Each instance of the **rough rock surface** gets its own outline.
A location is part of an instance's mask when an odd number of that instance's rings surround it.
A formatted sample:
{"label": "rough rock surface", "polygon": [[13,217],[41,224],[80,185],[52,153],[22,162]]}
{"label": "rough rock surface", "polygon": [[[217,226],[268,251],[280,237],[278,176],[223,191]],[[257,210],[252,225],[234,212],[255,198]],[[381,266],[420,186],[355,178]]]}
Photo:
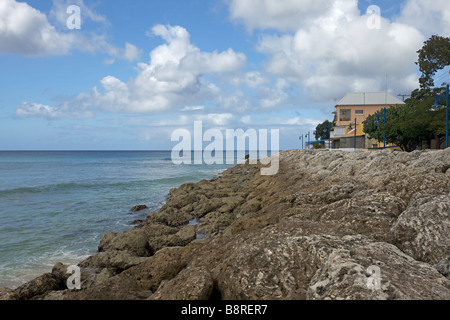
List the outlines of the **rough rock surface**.
{"label": "rough rock surface", "polygon": [[133,207],[129,210],[132,212],[136,212],[141,211],[149,208],[145,205],[137,205]]}
{"label": "rough rock surface", "polygon": [[399,217],[393,225],[391,229],[391,234],[398,247],[406,253],[418,260],[434,264],[446,256],[450,253],[450,240],[449,236],[450,228],[450,193],[433,190],[425,190],[417,193],[413,195],[407,208]]}
{"label": "rough rock surface", "polygon": [[434,267],[436,268],[439,273],[450,279],[450,256],[449,258],[439,261]]}
{"label": "rough rock surface", "polygon": [[212,277],[206,267],[191,268],[187,268],[181,271],[174,279],[163,281],[157,291],[149,297],[149,300],[209,300],[212,294],[214,286],[214,282]]}
{"label": "rough rock surface", "polygon": [[121,234],[107,233],[101,239],[98,253],[79,263],[82,273],[82,289],[78,291],[65,290],[65,265],[57,264],[52,272],[14,290],[0,289],[0,299],[147,299],[160,300],[183,299],[190,300],[225,299],[450,299],[450,281],[448,277],[448,259],[450,252],[450,149],[438,151],[418,151],[407,153],[388,150],[373,152],[313,151],[293,150],[281,152],[279,173],[272,176],[260,175],[261,165],[242,164],[229,169],[213,179],[183,185],[170,191],[165,205],[132,229]]}

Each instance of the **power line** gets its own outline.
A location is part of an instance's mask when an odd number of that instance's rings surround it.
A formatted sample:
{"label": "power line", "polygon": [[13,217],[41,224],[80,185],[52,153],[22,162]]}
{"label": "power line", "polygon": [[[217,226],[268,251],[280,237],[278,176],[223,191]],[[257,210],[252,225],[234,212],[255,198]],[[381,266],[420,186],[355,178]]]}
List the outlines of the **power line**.
{"label": "power line", "polygon": [[440,85],[442,84],[438,82],[440,82],[444,80],[445,79],[447,78],[445,77],[449,77],[448,79],[450,79],[450,71],[448,73],[446,72],[437,77],[435,81],[434,81],[436,85],[437,82],[439,86]]}

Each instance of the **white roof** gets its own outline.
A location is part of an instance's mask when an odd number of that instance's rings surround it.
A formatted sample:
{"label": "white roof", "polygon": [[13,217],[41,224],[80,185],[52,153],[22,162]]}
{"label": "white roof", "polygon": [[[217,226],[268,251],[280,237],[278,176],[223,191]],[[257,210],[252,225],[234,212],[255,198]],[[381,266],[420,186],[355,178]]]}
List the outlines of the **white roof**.
{"label": "white roof", "polygon": [[361,93],[348,93],[336,106],[353,105],[390,105],[405,104],[403,101],[392,95],[386,92],[365,92]]}

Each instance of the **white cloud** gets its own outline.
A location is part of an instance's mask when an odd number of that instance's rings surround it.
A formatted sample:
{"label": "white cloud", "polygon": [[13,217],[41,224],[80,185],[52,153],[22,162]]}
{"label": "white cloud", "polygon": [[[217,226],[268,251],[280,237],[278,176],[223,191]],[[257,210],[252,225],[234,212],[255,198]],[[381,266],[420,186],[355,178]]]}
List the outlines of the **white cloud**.
{"label": "white cloud", "polygon": [[127,120],[123,118],[117,120],[117,123],[123,124],[124,122],[135,127],[144,128],[148,127],[162,129],[162,127],[172,129],[185,127],[186,128],[192,127],[195,121],[202,121],[205,128],[214,127],[222,127],[230,125],[235,120],[235,116],[230,113],[203,113],[205,114],[188,113],[184,114],[172,115],[169,117],[164,117],[161,119],[154,119],[132,118]]}
{"label": "white cloud", "polygon": [[[79,30],[75,31],[67,29],[66,22],[69,16],[66,12],[69,2],[58,1],[54,1],[54,5],[49,15],[56,21],[56,25],[52,25],[45,14],[25,3],[14,0],[2,0],[0,3],[0,53],[18,54],[28,56],[64,55],[75,50],[87,52],[103,52],[109,55],[113,58],[124,59],[129,61],[133,61],[138,59],[140,55],[139,49],[129,43],[125,43],[125,48],[118,48],[108,43],[105,35],[93,33],[87,37],[83,32]],[[84,4],[83,0],[78,0],[74,2],[70,1],[70,4],[75,4],[80,6],[82,17],[98,23],[106,24],[106,18],[93,12],[89,7]],[[109,58],[109,62],[114,61]]]}
{"label": "white cloud", "polygon": [[316,119],[296,117],[295,117],[293,118],[284,119],[280,118],[272,118],[271,121],[274,124],[284,125],[293,126],[307,126],[307,125],[311,126],[315,126],[323,121]]}
{"label": "white cloud", "polygon": [[284,90],[289,89],[290,85],[285,79],[279,78],[273,87],[264,87],[259,90],[258,97],[259,102],[258,105],[265,109],[278,108],[284,104],[289,98],[288,93]]}
{"label": "white cloud", "polygon": [[46,105],[35,103],[23,102],[16,110],[16,115],[20,117],[42,117],[48,120],[50,120],[64,117],[67,118],[78,119],[92,117],[93,115],[90,111],[86,110],[76,110],[68,109],[67,106],[63,106],[60,108],[56,108]]}
{"label": "white cloud", "polygon": [[340,98],[346,93],[352,91],[385,91],[386,73],[388,77],[388,88],[408,92],[418,86],[416,67],[414,63],[417,59],[417,51],[422,45],[425,39],[422,33],[413,27],[381,18],[381,29],[371,29],[367,27],[368,15],[360,15],[358,10],[356,1],[342,1],[333,1],[321,15],[313,12],[315,19],[307,25],[301,25],[294,34],[268,35],[262,35],[258,47],[260,51],[268,55],[268,61],[266,65],[266,71],[272,74],[289,80],[308,90],[312,100],[324,102]]}
{"label": "white cloud", "polygon": [[[81,93],[74,98],[67,101],[64,106],[67,111],[83,109],[89,109],[93,112],[100,109],[104,111],[118,113],[143,113],[173,110],[183,110],[187,105],[196,106],[206,101],[215,99],[220,95],[220,90],[215,83],[205,77],[232,74],[243,69],[246,63],[246,56],[241,53],[236,53],[231,49],[221,52],[204,52],[190,43],[190,36],[186,29],[178,26],[170,26],[156,25],[152,30],[154,35],[162,37],[166,41],[150,52],[150,63],[138,63],[138,73],[136,77],[131,79],[126,83],[111,75],[104,77],[100,82],[101,87],[94,87],[91,93]],[[221,116],[214,120],[221,124],[224,118]],[[23,113],[24,117],[30,115],[31,111],[27,113]]]}
{"label": "white cloud", "polygon": [[196,120],[199,120],[204,121],[208,124],[212,124],[214,126],[225,126],[229,125],[231,121],[234,117],[232,114],[228,113],[219,113],[215,114],[209,114],[198,116],[197,115]]}
{"label": "white cloud", "polygon": [[336,3],[338,3],[338,7],[347,6],[354,6],[357,2],[357,0],[260,0],[232,0],[229,2],[230,12],[230,18],[236,22],[244,23],[249,30],[260,29],[268,29],[270,28],[283,31],[294,31],[307,26],[315,22],[315,20],[325,16],[329,16],[329,12],[334,10]]}
{"label": "white cloud", "polygon": [[131,62],[131,61],[135,61],[139,59],[141,55],[141,51],[135,46],[134,45],[127,42],[126,41],[125,48],[122,55],[123,59],[124,59]]}
{"label": "white cloud", "polygon": [[16,114],[21,117],[34,116],[41,116],[45,118],[51,119],[56,117],[57,116],[56,111],[55,109],[49,106],[41,104],[35,103],[31,103],[23,102],[16,111]]}
{"label": "white cloud", "polygon": [[438,34],[446,37],[450,36],[450,4],[448,0],[407,0],[403,6],[402,11],[397,20],[399,22],[411,25],[418,29],[428,37],[434,34]]}
{"label": "white cloud", "polygon": [[229,79],[225,79],[227,82],[235,87],[240,87],[245,86],[254,89],[256,89],[268,84],[269,83],[269,79],[262,74],[261,72],[257,71],[253,71],[251,72],[247,72],[243,74],[239,74],[233,75],[233,77]]}
{"label": "white cloud", "polygon": [[185,106],[181,111],[187,112],[192,111],[201,111],[205,109],[205,107],[203,106]]}
{"label": "white cloud", "polygon": [[0,3],[0,53],[10,53],[28,55],[59,54],[64,54],[68,52],[75,40],[75,34],[64,34],[57,32],[55,28],[49,23],[45,14],[33,8],[26,3],[13,0],[2,0]]}
{"label": "white cloud", "polygon": [[83,0],[53,0],[53,5],[49,13],[49,17],[55,20],[60,26],[65,27],[68,18],[67,9],[69,6],[74,5],[80,7],[80,10],[82,21],[86,21],[89,20],[97,23],[108,24],[108,21],[106,17],[102,15],[97,13],[90,7],[86,5]]}
{"label": "white cloud", "polygon": [[252,119],[250,115],[246,115],[246,116],[241,117],[240,122],[246,125],[248,125],[252,124]]}

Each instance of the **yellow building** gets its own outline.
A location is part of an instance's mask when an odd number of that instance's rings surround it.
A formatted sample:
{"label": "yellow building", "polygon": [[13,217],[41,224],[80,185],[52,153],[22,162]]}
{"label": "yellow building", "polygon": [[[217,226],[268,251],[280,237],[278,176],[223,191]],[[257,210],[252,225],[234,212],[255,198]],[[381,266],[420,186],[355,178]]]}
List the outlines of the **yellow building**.
{"label": "yellow building", "polygon": [[[348,93],[336,106],[334,122],[336,123],[336,127],[332,129],[331,136],[334,149],[341,149],[354,148],[356,140],[356,148],[364,149],[365,148],[373,148],[378,146],[377,140],[370,140],[363,131],[363,123],[369,115],[372,115],[381,110],[394,106],[402,105],[405,103],[396,97],[386,92],[364,92],[362,93]],[[356,122],[356,139],[354,130]]]}

